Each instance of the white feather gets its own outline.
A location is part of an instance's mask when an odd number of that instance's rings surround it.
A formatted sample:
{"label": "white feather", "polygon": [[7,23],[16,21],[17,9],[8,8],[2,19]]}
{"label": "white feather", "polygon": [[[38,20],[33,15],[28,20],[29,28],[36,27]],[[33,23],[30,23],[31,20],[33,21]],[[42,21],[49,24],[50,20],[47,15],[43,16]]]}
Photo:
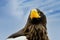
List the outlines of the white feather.
{"label": "white feather", "polygon": [[21,37],[11,38],[6,39],[8,40],[27,40],[26,36],[19,36]]}

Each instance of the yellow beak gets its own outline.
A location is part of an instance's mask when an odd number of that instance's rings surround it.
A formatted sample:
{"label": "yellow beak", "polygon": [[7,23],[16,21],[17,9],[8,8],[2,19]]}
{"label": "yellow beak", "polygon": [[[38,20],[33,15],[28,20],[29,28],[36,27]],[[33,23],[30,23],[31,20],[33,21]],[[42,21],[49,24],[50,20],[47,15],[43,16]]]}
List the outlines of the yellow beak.
{"label": "yellow beak", "polygon": [[34,10],[31,10],[30,17],[31,19],[36,18],[40,18],[41,17],[40,14],[39,15],[36,9],[32,9]]}

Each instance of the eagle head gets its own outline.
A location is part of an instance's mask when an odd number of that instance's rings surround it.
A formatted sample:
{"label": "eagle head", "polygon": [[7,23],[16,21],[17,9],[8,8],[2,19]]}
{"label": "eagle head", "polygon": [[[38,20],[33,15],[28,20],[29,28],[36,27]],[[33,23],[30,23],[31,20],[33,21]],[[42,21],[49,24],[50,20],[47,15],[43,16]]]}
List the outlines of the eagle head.
{"label": "eagle head", "polygon": [[45,27],[47,22],[46,19],[46,17],[43,12],[38,9],[32,9],[30,12],[29,18],[28,19],[29,23],[37,25],[35,24],[43,24]]}

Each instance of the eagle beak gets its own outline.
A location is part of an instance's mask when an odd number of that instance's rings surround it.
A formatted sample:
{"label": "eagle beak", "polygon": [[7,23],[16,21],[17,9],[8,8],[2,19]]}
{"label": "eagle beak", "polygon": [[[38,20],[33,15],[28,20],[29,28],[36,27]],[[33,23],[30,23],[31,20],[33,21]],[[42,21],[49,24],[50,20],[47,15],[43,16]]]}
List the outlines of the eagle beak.
{"label": "eagle beak", "polygon": [[41,18],[40,14],[38,13],[36,9],[32,9],[30,15],[30,17],[31,19],[36,18]]}

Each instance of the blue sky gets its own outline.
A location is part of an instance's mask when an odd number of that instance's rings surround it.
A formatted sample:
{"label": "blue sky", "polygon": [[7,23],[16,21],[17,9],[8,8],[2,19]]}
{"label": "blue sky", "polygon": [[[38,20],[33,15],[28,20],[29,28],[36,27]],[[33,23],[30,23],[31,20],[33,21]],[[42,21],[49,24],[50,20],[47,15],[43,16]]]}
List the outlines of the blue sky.
{"label": "blue sky", "polygon": [[27,20],[30,10],[34,8],[38,8],[42,11],[44,12],[47,17],[47,24],[49,39],[52,40],[60,40],[60,0],[0,0],[0,40],[6,40],[7,37],[13,33],[17,32],[19,30],[25,26]]}

